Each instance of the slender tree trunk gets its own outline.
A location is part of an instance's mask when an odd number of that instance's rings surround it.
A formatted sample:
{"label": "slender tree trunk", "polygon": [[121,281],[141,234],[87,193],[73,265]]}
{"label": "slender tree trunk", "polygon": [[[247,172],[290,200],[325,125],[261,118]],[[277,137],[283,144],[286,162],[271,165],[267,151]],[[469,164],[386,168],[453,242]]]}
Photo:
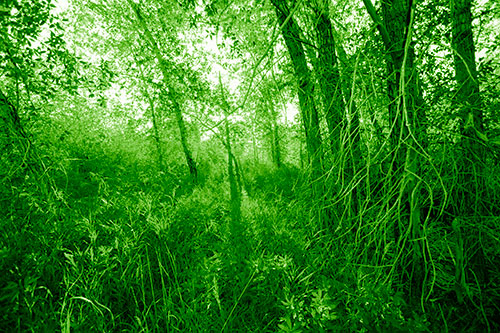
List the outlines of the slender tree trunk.
{"label": "slender tree trunk", "polygon": [[278,125],[279,112],[276,111],[274,103],[268,90],[263,89],[262,93],[266,110],[267,110],[267,117],[269,120],[269,132],[271,151],[271,157],[273,162],[277,168],[281,167],[280,139],[279,134],[279,123]]}
{"label": "slender tree trunk", "polygon": [[257,146],[257,139],[255,131],[256,131],[255,126],[255,119],[252,119],[252,138],[253,154],[253,158],[256,163],[258,161]]}
{"label": "slender tree trunk", "polygon": [[150,106],[152,123],[153,124],[154,138],[157,150],[158,158],[158,164],[161,169],[163,165],[163,155],[162,151],[158,125],[156,113],[154,105],[154,101],[149,93],[147,88],[145,84],[146,80],[146,77],[142,68],[138,61],[137,57],[135,56],[136,64],[140,70],[141,75],[143,83],[142,88],[142,92],[144,96],[147,100]]}
{"label": "slender tree trunk", "polygon": [[220,74],[219,72],[219,85],[221,90],[222,108],[224,113],[225,135],[225,140],[223,139],[223,143],[227,150],[228,162],[228,177],[230,188],[230,198],[231,230],[232,240],[239,240],[243,230],[243,226],[241,222],[241,204],[242,196],[241,175],[237,161],[232,151],[231,139],[231,135],[228,118],[230,113],[229,111],[230,107],[225,96],[225,93]]}
{"label": "slender tree trunk", "polygon": [[281,157],[280,138],[279,133],[279,128],[276,117],[273,117],[273,139],[274,145],[273,143],[274,149],[274,162],[277,168],[281,168],[282,164]]}
{"label": "slender tree trunk", "polygon": [[[460,230],[459,222],[462,217],[473,218],[475,223],[479,223],[485,209],[480,199],[486,194],[484,178],[482,177],[484,160],[486,156],[486,150],[479,135],[484,131],[483,110],[484,106],[480,93],[475,58],[475,48],[472,30],[471,0],[451,0],[452,32],[452,46],[454,54],[455,79],[458,85],[455,104],[459,112],[459,116],[461,121],[460,126],[462,137],[460,144],[463,152],[458,163],[458,186],[453,194],[454,214],[460,217],[456,222],[455,230]],[[489,280],[486,257],[481,246],[476,243],[471,245],[469,241],[462,244],[465,248],[469,247],[474,248],[473,257],[469,259],[475,275],[472,281],[478,281],[485,286]],[[465,277],[457,274],[456,281],[457,299],[462,303]],[[478,232],[464,227],[464,232]],[[460,270],[460,275],[465,271]],[[460,249],[463,253],[466,249]],[[459,232],[457,237],[461,237]]]}
{"label": "slender tree trunk", "polygon": [[169,72],[166,65],[166,61],[162,55],[154,38],[146,24],[139,10],[139,5],[130,0],[127,1],[133,10],[140,25],[151,47],[163,75],[163,82],[168,91],[168,96],[173,106],[174,112],[179,130],[181,143],[186,160],[192,180],[196,183],[198,176],[198,172],[196,164],[193,158],[187,142],[187,133],[185,124],[182,113],[181,107],[177,99],[179,97],[172,86],[169,81]]}
{"label": "slender tree trunk", "polygon": [[175,97],[170,97],[171,102],[172,102],[174,107],[174,111],[180,134],[181,143],[186,160],[189,170],[194,182],[197,182],[198,173],[196,164],[192,156],[191,150],[189,148],[187,140],[187,132],[183,118],[182,112],[179,104],[175,99]]}
{"label": "slender tree trunk", "polygon": [[153,135],[155,141],[158,157],[158,164],[160,168],[163,166],[163,155],[162,151],[160,138],[158,125],[155,108],[154,105],[154,100],[153,100],[148,92],[146,87],[143,87],[143,94],[147,100],[149,104],[151,112],[152,121],[154,134]]}
{"label": "slender tree trunk", "polygon": [[8,100],[7,95],[6,97],[2,91],[0,91],[0,106],[1,114],[0,114],[3,124],[2,129],[7,140],[8,141],[12,141],[11,137],[14,136],[18,138],[22,138],[26,136],[23,128],[17,111],[15,107]]}
{"label": "slender tree trunk", "polygon": [[226,145],[228,156],[228,177],[230,186],[231,206],[231,218],[233,222],[233,226],[237,226],[240,222],[241,218],[241,198],[238,184],[237,179],[235,168],[235,160],[232,151],[228,118],[226,112],[225,119]]}
{"label": "slender tree trunk", "polygon": [[154,103],[153,99],[148,95],[149,102],[151,111],[152,121],[154,132],[154,137],[157,149],[159,167],[161,168],[163,165],[163,154],[162,150],[158,124]]}
{"label": "slender tree trunk", "polygon": [[5,94],[0,90],[0,118],[3,124],[2,129],[3,135],[5,138],[5,147],[8,148],[14,145],[19,144],[25,152],[29,155],[31,148],[31,143],[22,124],[17,110],[15,106],[10,102]]}

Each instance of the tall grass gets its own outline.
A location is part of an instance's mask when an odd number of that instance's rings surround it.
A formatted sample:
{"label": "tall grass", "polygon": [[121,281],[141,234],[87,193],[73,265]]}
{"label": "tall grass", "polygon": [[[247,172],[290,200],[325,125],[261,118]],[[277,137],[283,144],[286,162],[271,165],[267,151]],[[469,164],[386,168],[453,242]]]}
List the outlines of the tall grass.
{"label": "tall grass", "polygon": [[[448,228],[433,213],[425,226],[427,275],[424,284],[424,307],[416,306],[408,300],[407,283],[391,265],[401,254],[387,232],[397,218],[396,210],[383,213],[384,192],[375,190],[378,180],[364,177],[368,199],[354,216],[346,213],[346,194],[332,176],[326,180],[327,188],[323,201],[313,200],[307,174],[294,167],[275,168],[265,165],[243,165],[245,188],[242,204],[243,230],[234,238],[230,234],[229,189],[222,176],[207,176],[195,187],[181,171],[168,174],[153,164],[130,153],[124,159],[121,154],[89,152],[82,147],[64,150],[64,145],[57,153],[58,158],[46,158],[44,173],[4,174],[0,234],[0,327],[2,331],[128,332],[247,332],[418,331],[453,331],[460,328],[496,330],[499,324],[493,321],[499,296],[495,285],[483,286],[475,283],[475,263],[471,262],[478,241],[490,265],[498,261],[498,219],[456,220],[454,227],[463,231],[459,234]],[[337,227],[332,231],[323,223],[324,206],[329,206],[329,219],[336,219]],[[217,174],[219,166],[205,162],[203,172]],[[463,302],[461,308],[454,306],[456,292],[462,292]],[[498,269],[492,267],[490,281],[498,281]],[[462,284],[456,285],[457,273],[465,277]],[[491,186],[496,189],[498,180],[492,176]],[[491,194],[491,202],[499,202],[495,194]]]}

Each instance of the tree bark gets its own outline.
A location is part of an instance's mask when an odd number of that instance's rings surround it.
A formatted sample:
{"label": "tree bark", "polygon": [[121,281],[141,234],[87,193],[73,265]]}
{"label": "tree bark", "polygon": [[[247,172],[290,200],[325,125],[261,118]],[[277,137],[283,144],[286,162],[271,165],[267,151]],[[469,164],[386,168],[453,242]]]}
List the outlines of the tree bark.
{"label": "tree bark", "polygon": [[331,148],[334,155],[339,151],[342,139],[342,130],[345,113],[345,105],[342,94],[340,77],[336,52],[335,39],[333,35],[333,30],[329,15],[329,9],[328,0],[319,0],[315,9],[317,22],[316,29],[318,45],[318,60],[315,66],[321,88],[324,111],[328,127]]}
{"label": "tree bark", "polygon": [[290,56],[293,65],[298,87],[298,94],[300,111],[306,137],[306,144],[309,155],[311,159],[313,177],[316,178],[320,176],[322,172],[322,150],[321,146],[322,142],[321,135],[319,118],[314,101],[314,85],[311,79],[311,74],[308,67],[304,49],[300,41],[300,28],[295,22],[286,4],[283,1],[275,0],[270,1],[274,6],[278,18],[278,22],[282,25],[282,34]]}
{"label": "tree bark", "polygon": [[[471,0],[451,0],[452,32],[452,46],[454,54],[455,79],[458,86],[455,103],[459,111],[460,129],[462,136],[460,144],[463,152],[457,162],[458,168],[458,185],[453,193],[454,213],[460,221],[462,217],[473,218],[475,223],[480,223],[481,216],[484,215],[484,208],[481,201],[482,196],[486,194],[484,178],[482,176],[483,163],[486,156],[486,150],[479,135],[484,131],[483,110],[484,106],[480,93],[475,57],[475,48],[472,30]],[[474,247],[473,257],[469,259],[477,281],[483,285],[487,284],[489,280],[486,256],[478,243],[463,242],[462,247]],[[462,303],[461,288],[465,288],[465,278],[457,276],[456,284],[458,301]],[[478,232],[469,229],[468,232]],[[455,228],[459,228],[459,222]]]}
{"label": "tree bark", "polygon": [[[338,57],[340,78],[340,85],[346,108],[346,116],[348,124],[348,133],[349,131],[348,144],[349,160],[347,172],[351,180],[355,181],[356,175],[363,159],[362,154],[360,137],[361,133],[361,129],[359,113],[357,109],[353,94],[355,87],[355,69],[350,62],[344,49],[340,42],[336,42],[335,47]],[[358,210],[361,205],[363,192],[362,188],[353,187],[351,193],[351,216],[356,216]],[[335,31],[332,26],[333,38],[337,39]]]}
{"label": "tree bark", "polygon": [[[163,165],[163,153],[162,151],[158,125],[156,113],[154,105],[154,101],[148,91],[146,86],[144,85],[142,88],[143,95],[147,100],[150,106],[154,134],[154,138],[157,150],[158,158],[158,163],[160,169]],[[143,82],[145,82],[145,75],[136,58],[136,63],[140,70]]]}
{"label": "tree bark", "polygon": [[237,177],[237,172],[236,161],[233,155],[232,150],[228,118],[226,111],[225,118],[226,144],[228,155],[228,176],[230,187],[231,204],[230,207],[231,217],[233,224],[234,229],[233,234],[234,237],[238,234],[241,217],[241,193],[238,182]]}
{"label": "tree bark", "polygon": [[181,109],[179,104],[173,96],[171,92],[169,94],[171,103],[173,103],[174,111],[180,134],[181,143],[186,160],[191,175],[194,182],[197,183],[198,174],[197,167],[195,162],[192,156],[191,150],[189,148],[187,140],[187,132]]}
{"label": "tree bark", "polygon": [[154,101],[148,93],[146,92],[147,93],[151,111],[152,121],[154,132],[154,137],[157,149],[159,167],[162,168],[163,164],[163,152],[162,150],[160,137],[159,130],[156,113],[154,105]]}
{"label": "tree bark", "polygon": [[274,162],[277,168],[281,168],[282,164],[281,157],[281,150],[280,143],[279,126],[277,121],[277,117],[273,117],[273,139],[274,155],[273,153],[274,158]]}
{"label": "tree bark", "polygon": [[[409,247],[408,239],[422,239],[420,185],[421,181],[420,158],[420,150],[427,146],[423,128],[425,120],[422,95],[419,87],[418,76],[414,62],[414,50],[412,39],[415,5],[412,0],[389,0],[382,2],[382,10],[383,22],[378,16],[370,0],[363,0],[368,12],[374,21],[382,37],[386,53],[386,62],[389,74],[388,82],[389,112],[389,117],[391,125],[390,138],[390,164],[388,181],[391,188],[388,193],[394,198],[390,202],[399,202],[404,212],[398,212],[398,221],[394,226],[394,235],[396,243],[403,247]],[[409,284],[409,297],[411,301],[416,302],[422,291],[424,277],[423,246],[420,241],[414,241],[408,251],[412,253],[412,258],[410,262],[403,260],[398,266],[402,275],[401,279]],[[400,216],[409,216],[408,220],[403,221]],[[392,189],[398,183],[396,191]]]}
{"label": "tree bark", "polygon": [[463,150],[462,158],[459,162],[459,179],[460,183],[454,196],[457,215],[471,215],[481,211],[479,196],[484,192],[484,182],[478,176],[481,172],[483,162],[485,155],[485,149],[478,134],[484,132],[483,117],[483,104],[480,94],[475,58],[475,49],[472,30],[471,0],[451,0],[452,30],[452,46],[454,54],[455,79],[458,86],[455,103],[459,110],[460,124],[460,130],[462,135],[461,146]]}

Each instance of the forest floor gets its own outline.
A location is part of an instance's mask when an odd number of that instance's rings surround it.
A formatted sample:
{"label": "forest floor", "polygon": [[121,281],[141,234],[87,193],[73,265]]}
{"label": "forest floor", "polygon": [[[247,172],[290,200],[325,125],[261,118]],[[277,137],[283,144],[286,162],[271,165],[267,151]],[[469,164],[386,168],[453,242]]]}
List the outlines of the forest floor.
{"label": "forest floor", "polygon": [[[66,161],[65,167],[51,173],[48,180],[31,176],[18,180],[20,190],[17,196],[2,202],[4,212],[10,212],[1,225],[2,245],[0,249],[1,331],[126,332],[326,332],[349,331],[371,332],[418,331],[456,331],[462,314],[472,313],[472,305],[446,305],[453,295],[427,302],[424,308],[410,303],[402,291],[384,280],[384,271],[368,265],[362,265],[356,256],[359,244],[347,242],[319,228],[314,211],[314,202],[308,202],[299,170],[291,167],[276,170],[268,166],[260,165],[247,174],[245,193],[242,202],[242,224],[235,230],[228,209],[229,190],[223,172],[203,179],[195,186],[188,178],[176,177],[137,163],[125,163],[96,156],[75,156]],[[486,330],[481,317],[475,315],[465,330]],[[452,267],[440,267],[452,278],[455,272]]]}

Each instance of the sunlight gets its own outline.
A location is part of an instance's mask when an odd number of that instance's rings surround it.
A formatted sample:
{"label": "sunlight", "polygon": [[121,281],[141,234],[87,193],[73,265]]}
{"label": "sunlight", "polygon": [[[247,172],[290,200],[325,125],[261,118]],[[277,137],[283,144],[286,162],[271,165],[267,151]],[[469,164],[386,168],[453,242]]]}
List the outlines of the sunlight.
{"label": "sunlight", "polygon": [[69,7],[69,5],[68,0],[54,0],[53,3],[55,7],[51,10],[51,12],[53,15],[57,15],[62,13],[66,11]]}

